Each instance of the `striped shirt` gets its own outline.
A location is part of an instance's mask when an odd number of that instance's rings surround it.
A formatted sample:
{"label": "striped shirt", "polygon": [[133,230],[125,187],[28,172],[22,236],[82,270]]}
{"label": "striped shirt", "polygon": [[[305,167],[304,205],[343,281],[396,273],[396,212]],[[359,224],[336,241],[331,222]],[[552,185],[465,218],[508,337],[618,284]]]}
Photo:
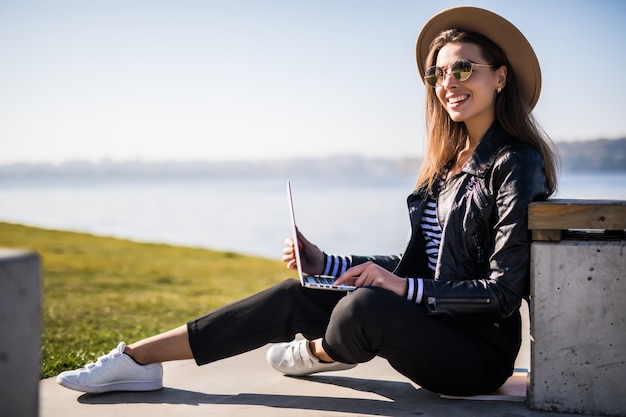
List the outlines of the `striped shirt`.
{"label": "striped shirt", "polygon": [[345,273],[347,269],[351,268],[352,261],[351,257],[347,256],[329,255],[324,252],[324,258],[325,268],[323,274],[327,276],[338,277]]}
{"label": "striped shirt", "polygon": [[436,268],[441,240],[442,231],[437,218],[437,201],[435,197],[429,194],[421,220],[421,230],[426,243],[426,252],[428,263],[428,268],[434,272]]}

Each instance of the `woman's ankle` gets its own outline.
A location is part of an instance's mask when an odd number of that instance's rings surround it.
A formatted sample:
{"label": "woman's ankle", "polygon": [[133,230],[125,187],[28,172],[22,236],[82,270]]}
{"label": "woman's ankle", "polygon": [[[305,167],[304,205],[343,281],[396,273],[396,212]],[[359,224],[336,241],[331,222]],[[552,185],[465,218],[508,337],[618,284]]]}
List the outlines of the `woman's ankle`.
{"label": "woman's ankle", "polygon": [[309,349],[313,356],[317,358],[321,362],[327,363],[331,363],[335,362],[324,350],[321,341],[323,339],[317,339],[315,340],[309,340],[308,343]]}
{"label": "woman's ankle", "polygon": [[137,355],[136,351],[130,347],[128,346],[126,346],[123,353],[130,357],[133,361],[139,365],[144,365],[148,364],[141,361],[136,357]]}

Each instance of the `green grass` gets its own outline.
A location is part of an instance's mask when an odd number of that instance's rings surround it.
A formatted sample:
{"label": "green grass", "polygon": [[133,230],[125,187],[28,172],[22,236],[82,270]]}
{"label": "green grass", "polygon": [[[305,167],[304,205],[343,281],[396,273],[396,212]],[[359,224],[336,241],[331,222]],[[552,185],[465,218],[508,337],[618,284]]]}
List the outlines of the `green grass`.
{"label": "green grass", "polygon": [[112,349],[120,341],[132,342],[176,327],[193,318],[283,280],[289,273],[280,261],[240,255],[234,253],[159,244],[142,243],[81,233],[49,230],[0,222],[0,247],[24,248],[37,252],[41,256],[43,296],[42,305],[41,376],[47,378],[65,370],[80,367]]}

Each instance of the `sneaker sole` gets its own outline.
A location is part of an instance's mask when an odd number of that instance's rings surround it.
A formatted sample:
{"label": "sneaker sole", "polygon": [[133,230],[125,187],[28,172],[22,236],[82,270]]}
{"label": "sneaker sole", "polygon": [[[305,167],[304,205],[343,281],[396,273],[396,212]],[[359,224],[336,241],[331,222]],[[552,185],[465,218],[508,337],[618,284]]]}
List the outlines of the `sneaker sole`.
{"label": "sneaker sole", "polygon": [[356,367],[356,364],[345,364],[334,363],[332,364],[328,364],[328,366],[325,364],[321,365],[317,364],[309,370],[303,371],[298,371],[282,370],[275,367],[275,369],[287,376],[305,376],[312,375],[318,373],[332,372],[339,371],[348,370]]}
{"label": "sneaker sole", "polygon": [[119,382],[97,385],[84,385],[73,383],[72,381],[61,379],[57,379],[57,382],[64,387],[74,390],[87,393],[101,393],[115,391],[154,391],[162,389],[162,380],[154,381],[131,381]]}

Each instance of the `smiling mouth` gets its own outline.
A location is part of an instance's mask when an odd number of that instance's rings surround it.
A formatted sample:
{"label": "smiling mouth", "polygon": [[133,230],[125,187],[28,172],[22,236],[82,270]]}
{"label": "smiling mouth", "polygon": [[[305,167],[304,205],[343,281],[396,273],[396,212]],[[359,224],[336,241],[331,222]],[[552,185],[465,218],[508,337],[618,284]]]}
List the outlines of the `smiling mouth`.
{"label": "smiling mouth", "polygon": [[468,99],[469,97],[469,95],[459,95],[461,96],[457,96],[449,98],[448,101],[449,104],[456,104],[464,101]]}

